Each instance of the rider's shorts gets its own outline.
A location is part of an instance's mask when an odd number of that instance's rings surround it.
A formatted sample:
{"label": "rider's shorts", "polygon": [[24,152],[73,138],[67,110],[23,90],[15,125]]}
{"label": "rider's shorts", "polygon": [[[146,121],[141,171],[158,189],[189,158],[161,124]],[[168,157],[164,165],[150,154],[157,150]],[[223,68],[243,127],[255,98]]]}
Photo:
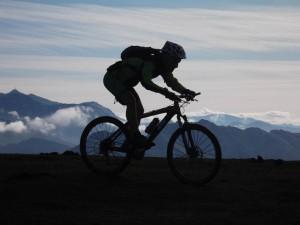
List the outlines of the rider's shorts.
{"label": "rider's shorts", "polygon": [[126,67],[123,67],[116,70],[110,71],[106,71],[108,72],[104,75],[103,82],[105,87],[118,99],[118,95],[119,96],[124,92],[130,89],[138,83],[138,82],[134,81],[133,83],[134,78],[136,75],[131,69]]}

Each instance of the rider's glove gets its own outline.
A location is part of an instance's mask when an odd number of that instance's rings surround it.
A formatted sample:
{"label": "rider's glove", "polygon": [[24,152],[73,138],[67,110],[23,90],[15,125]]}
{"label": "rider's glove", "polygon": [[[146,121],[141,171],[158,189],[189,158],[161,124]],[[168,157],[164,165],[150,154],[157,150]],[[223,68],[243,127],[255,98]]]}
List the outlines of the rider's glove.
{"label": "rider's glove", "polygon": [[193,91],[188,89],[185,89],[183,93],[184,94],[192,96],[196,96],[197,95],[196,92]]}
{"label": "rider's glove", "polygon": [[164,94],[166,98],[167,98],[173,101],[180,101],[181,100],[175,93],[168,91],[167,90]]}
{"label": "rider's glove", "polygon": [[183,91],[183,95],[184,94],[186,99],[189,100],[195,99],[193,98],[197,95],[196,92],[193,91],[188,89],[186,89]]}

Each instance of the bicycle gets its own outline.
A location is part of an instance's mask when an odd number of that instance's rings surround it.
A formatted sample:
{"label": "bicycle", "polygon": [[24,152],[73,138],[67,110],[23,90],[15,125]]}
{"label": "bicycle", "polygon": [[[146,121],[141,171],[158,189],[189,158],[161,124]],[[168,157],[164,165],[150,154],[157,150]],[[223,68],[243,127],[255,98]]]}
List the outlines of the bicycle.
{"label": "bicycle", "polygon": [[[161,114],[166,113],[164,117],[152,130],[148,136],[149,143],[153,141],[176,114],[179,127],[171,136],[168,143],[167,152],[167,158],[168,164],[173,174],[182,182],[198,185],[202,185],[213,179],[219,170],[221,161],[221,150],[219,142],[213,133],[208,129],[200,124],[188,122],[187,116],[181,112],[181,108],[185,107],[191,101],[198,101],[195,99],[182,100],[188,96],[180,95],[180,101],[174,101],[174,104],[160,109],[151,111],[143,114],[141,118],[145,118]],[[127,167],[134,154],[135,150],[134,146],[129,144],[128,138],[129,134],[127,127],[127,123],[123,123],[115,117],[103,116],[92,120],[85,128],[82,133],[80,141],[80,150],[82,159],[89,169],[96,173],[110,176],[119,174]],[[152,147],[146,147],[144,152]]]}

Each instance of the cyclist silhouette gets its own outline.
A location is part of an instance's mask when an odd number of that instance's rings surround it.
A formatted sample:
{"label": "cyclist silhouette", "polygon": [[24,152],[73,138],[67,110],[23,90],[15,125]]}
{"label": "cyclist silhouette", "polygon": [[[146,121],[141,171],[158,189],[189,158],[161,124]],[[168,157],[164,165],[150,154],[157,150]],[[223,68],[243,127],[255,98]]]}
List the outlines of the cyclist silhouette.
{"label": "cyclist silhouette", "polygon": [[183,94],[192,98],[196,96],[195,92],[186,88],[178,82],[178,80],[173,76],[172,72],[177,68],[180,61],[186,58],[185,51],[181,45],[168,41],[164,45],[162,49],[155,49],[148,47],[131,46],[124,50],[121,55],[122,61],[119,61],[112,65],[108,68],[103,80],[105,87],[115,96],[116,100],[122,104],[127,106],[126,111],[126,116],[128,123],[130,134],[130,141],[137,147],[141,147],[152,143],[148,143],[146,137],[141,134],[138,128],[140,123],[141,116],[144,112],[144,108],[138,95],[134,88],[139,82],[146,89],[163,95],[170,100],[180,100],[178,96],[173,92],[159,86],[152,82],[152,79],[160,75],[166,84],[173,90],[181,94]]}

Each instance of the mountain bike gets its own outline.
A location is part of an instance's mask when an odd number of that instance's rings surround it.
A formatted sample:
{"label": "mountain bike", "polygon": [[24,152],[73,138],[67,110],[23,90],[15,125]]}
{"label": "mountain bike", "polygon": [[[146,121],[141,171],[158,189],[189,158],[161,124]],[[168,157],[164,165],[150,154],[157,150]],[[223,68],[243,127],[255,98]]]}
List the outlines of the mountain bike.
{"label": "mountain bike", "polygon": [[[161,114],[165,114],[164,118],[159,122],[155,119],[157,123],[152,129],[147,137],[150,143],[154,141],[155,139],[176,114],[178,127],[170,137],[167,148],[167,158],[168,164],[172,172],[181,182],[199,185],[205,184],[214,178],[220,168],[221,158],[221,150],[220,145],[217,139],[211,131],[205,127],[197,123],[190,123],[181,110],[192,101],[197,101],[195,98],[187,100],[187,96],[179,95],[180,100],[174,101],[174,104],[160,109],[151,111],[143,114],[141,118],[146,118]],[[82,133],[80,141],[80,150],[82,159],[89,169],[96,173],[110,176],[119,174],[127,167],[130,161],[134,156],[136,149],[134,145],[130,145],[128,126],[115,117],[104,116],[92,120],[85,128]],[[152,148],[148,146],[137,150],[141,151],[145,151]]]}

